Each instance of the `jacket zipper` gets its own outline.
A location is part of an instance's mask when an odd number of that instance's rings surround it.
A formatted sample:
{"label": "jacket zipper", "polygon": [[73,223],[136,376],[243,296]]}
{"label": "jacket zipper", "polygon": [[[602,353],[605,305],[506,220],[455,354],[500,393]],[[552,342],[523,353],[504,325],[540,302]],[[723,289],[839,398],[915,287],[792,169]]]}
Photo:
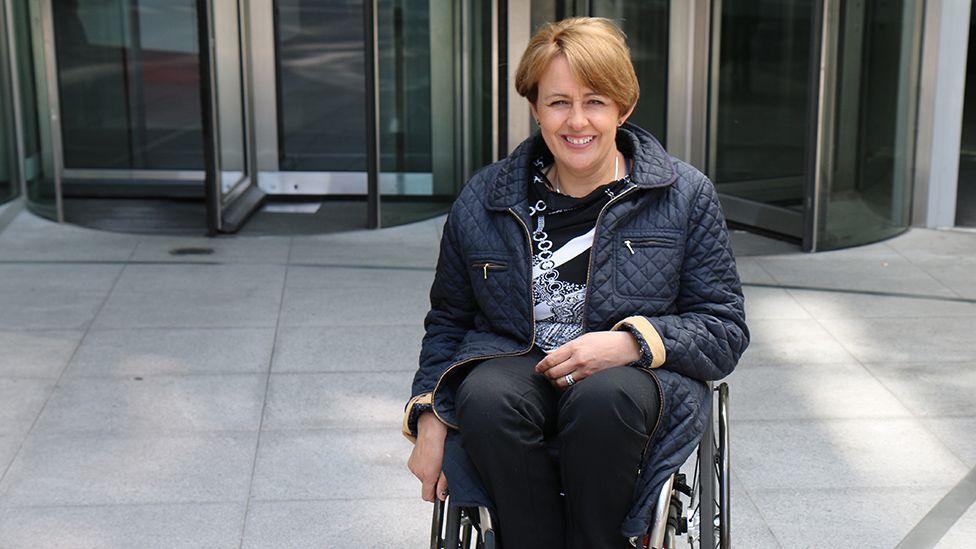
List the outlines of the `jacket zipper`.
{"label": "jacket zipper", "polygon": [[648,246],[652,245],[667,246],[674,244],[673,240],[651,238],[635,240],[628,239],[623,241],[624,244],[633,256],[636,253],[633,248],[633,246]]}
{"label": "jacket zipper", "polygon": [[[475,360],[482,360],[506,356],[517,356],[527,354],[534,347],[536,334],[535,327],[535,318],[533,298],[533,284],[531,263],[532,263],[531,233],[529,231],[528,227],[518,214],[512,208],[508,208],[508,212],[512,214],[523,228],[527,239],[526,242],[529,248],[528,259],[528,275],[530,280],[528,301],[532,315],[532,334],[530,344],[525,350],[512,353],[502,353],[474,356],[458,362],[454,363],[443,372],[436,383],[431,395],[431,409],[439,420],[458,431],[459,426],[446,421],[438,412],[436,408],[433,404],[436,400],[436,394],[445,376],[455,368]],[[484,267],[485,269],[485,276],[487,279],[487,269],[489,264],[487,262]]]}
{"label": "jacket zipper", "polygon": [[[631,191],[637,188],[636,186],[631,186],[610,199],[599,212],[594,229],[593,243],[596,244],[600,231],[600,223],[605,212],[615,201],[623,197]],[[588,265],[586,278],[583,311],[583,318],[584,333],[588,320],[588,310],[589,288],[591,273],[595,255],[592,246]]]}
{"label": "jacket zipper", "polygon": [[483,277],[487,280],[489,270],[503,270],[507,267],[506,265],[488,262],[480,263],[474,263],[471,267],[481,268],[483,271]]}
{"label": "jacket zipper", "polygon": [[654,381],[659,394],[659,410],[656,422],[643,447],[640,460],[637,471],[638,480],[641,474],[644,462],[649,445],[653,439],[656,432],[661,423],[664,410],[664,395],[659,378],[651,370],[644,370],[647,374],[651,376]]}

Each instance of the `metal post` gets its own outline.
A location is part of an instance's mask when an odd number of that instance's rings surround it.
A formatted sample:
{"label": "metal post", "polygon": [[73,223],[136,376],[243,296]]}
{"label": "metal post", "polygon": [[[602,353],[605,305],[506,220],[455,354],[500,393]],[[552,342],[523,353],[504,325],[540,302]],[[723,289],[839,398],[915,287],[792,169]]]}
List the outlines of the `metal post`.
{"label": "metal post", "polygon": [[214,76],[214,42],[212,37],[211,8],[211,0],[197,0],[198,33],[198,49],[200,56],[200,90],[204,167],[204,191],[207,213],[208,236],[215,236],[221,228],[220,194],[221,190],[218,181],[219,174],[217,153],[215,149],[216,113],[213,90]]}
{"label": "metal post", "polygon": [[378,31],[378,0],[367,0],[364,4],[365,80],[366,115],[366,138],[367,146],[366,165],[368,198],[367,205],[367,228],[380,228],[380,199],[379,176],[380,169],[379,116],[379,94],[378,83],[379,79],[377,29]]}

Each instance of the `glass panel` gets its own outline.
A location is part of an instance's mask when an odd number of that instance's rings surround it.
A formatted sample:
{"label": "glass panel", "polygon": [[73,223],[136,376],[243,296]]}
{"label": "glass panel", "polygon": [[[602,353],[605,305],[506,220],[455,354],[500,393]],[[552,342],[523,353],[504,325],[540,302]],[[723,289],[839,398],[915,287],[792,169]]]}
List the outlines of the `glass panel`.
{"label": "glass panel", "polygon": [[668,75],[669,10],[670,0],[649,0],[638,2],[623,0],[593,0],[591,11],[593,16],[608,18],[615,21],[625,32],[640,85],[640,99],[630,121],[651,132],[664,144],[666,131]]}
{"label": "glass panel", "polygon": [[774,205],[802,212],[808,153],[808,107],[810,100],[810,54],[813,8],[811,0],[722,0],[722,7],[718,66],[717,101],[714,143],[710,165],[710,174],[721,193],[765,204]]}
{"label": "glass panel", "polygon": [[918,4],[909,0],[869,2],[861,0],[840,3],[838,42],[835,124],[831,157],[832,169],[822,188],[818,249],[829,249],[871,242],[896,234],[907,226],[909,210],[913,99],[913,87],[916,83],[913,56],[916,50],[914,28]]}
{"label": "glass panel", "polygon": [[[29,12],[27,2],[13,2],[14,22],[14,35],[16,47],[16,62],[18,74],[19,95],[21,103],[25,178],[27,185],[27,203],[30,209],[41,216],[57,219],[56,194],[52,151],[42,149],[41,142],[50,143],[49,126],[39,124],[46,119],[44,112],[47,108],[47,84],[42,71],[36,69],[43,66],[42,48],[35,49],[30,36],[38,37],[38,45],[42,34],[40,26],[32,28],[32,20],[40,22],[39,14]],[[38,9],[37,3],[31,2],[30,10]]]}
{"label": "glass panel", "polygon": [[196,4],[194,0],[66,0],[52,3],[54,23],[63,142],[64,167],[72,168],[169,169],[203,169],[199,82],[199,56],[196,34]]}
{"label": "glass panel", "polygon": [[[3,28],[5,21],[0,13],[0,57],[0,203],[6,202],[15,196],[17,192],[16,166],[14,162],[14,141],[16,137],[14,133],[12,98],[10,94],[10,76],[8,72],[8,54],[5,41],[7,29]],[[0,3],[0,10],[4,9],[2,3]]]}
{"label": "glass panel", "polygon": [[955,224],[961,226],[976,227],[976,10],[973,10],[970,22],[963,120],[962,129],[960,159]]}
{"label": "glass panel", "polygon": [[213,19],[214,25],[216,87],[218,116],[217,137],[216,142],[220,168],[221,194],[225,196],[234,192],[247,176],[247,161],[242,66],[242,56],[240,34],[240,17],[239,4],[235,2],[214,3]]}
{"label": "glass panel", "polygon": [[364,81],[365,75],[364,58],[363,8],[361,0],[278,0],[275,4],[275,15],[279,132],[279,166],[281,170],[308,171],[365,171],[366,154]]}
{"label": "glass panel", "polygon": [[[492,161],[491,122],[491,4],[490,0],[468,0],[464,2],[437,4],[432,11],[430,0],[380,0],[379,5],[380,138],[381,142],[381,225],[389,226],[429,217],[446,211],[466,177],[459,170],[463,164],[475,170]],[[466,97],[458,89],[463,55],[469,79],[463,87]]]}

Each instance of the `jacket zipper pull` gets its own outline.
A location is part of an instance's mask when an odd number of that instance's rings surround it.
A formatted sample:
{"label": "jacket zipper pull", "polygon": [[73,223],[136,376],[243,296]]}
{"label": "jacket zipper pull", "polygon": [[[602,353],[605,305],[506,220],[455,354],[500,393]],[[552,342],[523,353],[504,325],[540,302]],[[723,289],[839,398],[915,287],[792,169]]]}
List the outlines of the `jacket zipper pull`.
{"label": "jacket zipper pull", "polygon": [[486,281],[487,279],[488,269],[490,265],[491,264],[486,262],[483,266],[484,278]]}
{"label": "jacket zipper pull", "polygon": [[631,245],[631,241],[629,240],[625,240],[624,242],[627,247],[633,256],[635,253]]}

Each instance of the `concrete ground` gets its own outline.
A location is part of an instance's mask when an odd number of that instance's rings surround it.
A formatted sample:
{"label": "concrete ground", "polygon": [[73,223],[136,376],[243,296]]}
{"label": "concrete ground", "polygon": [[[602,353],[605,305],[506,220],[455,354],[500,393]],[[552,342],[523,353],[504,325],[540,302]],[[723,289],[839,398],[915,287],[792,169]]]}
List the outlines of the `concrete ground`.
{"label": "concrete ground", "polygon": [[[94,547],[157,548],[190,547],[424,547],[431,513],[404,464],[411,445],[399,435],[401,412],[416,364],[441,219],[381,231],[295,237],[191,238],[124,235],[57,225],[6,206],[0,218],[0,266],[0,548]],[[733,402],[734,534],[737,547],[894,547],[976,464],[976,233],[915,230],[885,243],[809,256],[788,245],[741,232],[734,235],[754,341],[731,378]],[[940,547],[971,547],[976,533],[976,507],[970,507],[941,540]],[[972,501],[972,493],[957,489],[951,513],[961,514]],[[211,255],[173,255],[188,248],[211,248]]]}

